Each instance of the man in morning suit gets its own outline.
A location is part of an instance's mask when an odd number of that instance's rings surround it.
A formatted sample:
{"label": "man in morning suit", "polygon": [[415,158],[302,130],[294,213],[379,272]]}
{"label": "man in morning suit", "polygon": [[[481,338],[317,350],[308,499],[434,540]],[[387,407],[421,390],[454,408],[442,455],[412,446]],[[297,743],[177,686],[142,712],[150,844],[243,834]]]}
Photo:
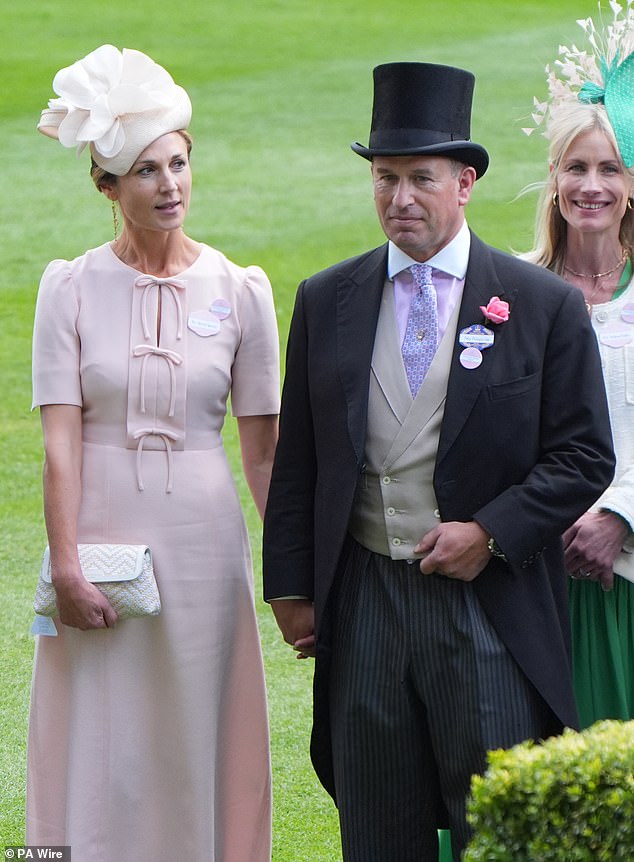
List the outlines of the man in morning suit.
{"label": "man in morning suit", "polygon": [[488,247],[467,228],[464,213],[475,182],[489,166],[487,150],[469,139],[474,76],[460,69],[423,63],[392,63],[374,69],[374,103],[369,146],[353,143],[352,150],[370,161],[376,209],[389,243],[310,277],[299,286],[289,338],[279,441],[265,520],[263,584],[284,637],[302,656],[316,655],[312,759],[320,779],[337,803],[345,862],[434,862],[437,858],[437,826],[450,825],[456,861],[470,838],[464,810],[472,775],[484,770],[487,750],[552,735],[577,722],[570,675],[566,591],[561,535],[596,499],[613,476],[614,461],[598,352],[580,292],[550,273]]}

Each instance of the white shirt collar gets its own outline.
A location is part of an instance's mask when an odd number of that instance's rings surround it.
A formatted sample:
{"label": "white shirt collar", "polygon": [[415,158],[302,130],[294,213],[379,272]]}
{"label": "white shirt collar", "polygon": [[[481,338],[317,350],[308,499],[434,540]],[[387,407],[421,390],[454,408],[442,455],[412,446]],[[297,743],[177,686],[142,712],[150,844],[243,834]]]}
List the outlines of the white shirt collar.
{"label": "white shirt collar", "polygon": [[[437,269],[447,273],[458,279],[465,279],[470,250],[470,233],[465,220],[454,238],[431,258],[425,262]],[[399,273],[417,262],[389,240],[388,247],[388,261],[387,270],[388,276],[391,280]]]}

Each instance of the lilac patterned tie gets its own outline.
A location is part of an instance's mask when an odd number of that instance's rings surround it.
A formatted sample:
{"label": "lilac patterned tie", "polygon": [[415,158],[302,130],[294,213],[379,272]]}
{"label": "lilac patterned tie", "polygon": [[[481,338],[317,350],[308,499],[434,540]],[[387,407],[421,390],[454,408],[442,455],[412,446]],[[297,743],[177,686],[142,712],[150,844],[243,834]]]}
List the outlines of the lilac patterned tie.
{"label": "lilac patterned tie", "polygon": [[415,291],[411,301],[407,324],[401,350],[412,396],[415,397],[431,364],[437,348],[437,338],[438,332],[436,292],[432,282],[432,267],[427,264],[415,264],[410,267],[415,283]]}

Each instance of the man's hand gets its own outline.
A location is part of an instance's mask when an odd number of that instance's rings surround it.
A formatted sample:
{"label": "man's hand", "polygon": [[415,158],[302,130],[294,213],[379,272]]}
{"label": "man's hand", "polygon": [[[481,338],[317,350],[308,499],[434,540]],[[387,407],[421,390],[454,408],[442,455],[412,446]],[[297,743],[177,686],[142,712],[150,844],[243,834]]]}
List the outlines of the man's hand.
{"label": "man's hand", "polygon": [[614,561],[621,550],[629,532],[627,525],[620,517],[608,511],[596,513],[587,513],[581,516],[574,525],[565,532],[563,537],[565,554],[564,558],[566,569],[572,577],[599,581],[605,591],[613,589],[614,577]]}
{"label": "man's hand", "polygon": [[314,611],[313,603],[307,599],[277,599],[270,602],[276,621],[282,633],[285,642],[291,645],[298,653],[297,658],[301,659],[315,656]]}
{"label": "man's hand", "polygon": [[426,555],[420,562],[420,569],[423,574],[435,573],[448,577],[465,581],[472,581],[486,566],[491,556],[488,546],[489,535],[476,521],[469,522],[450,522],[442,523],[425,535],[414,549],[416,553],[422,553]]}

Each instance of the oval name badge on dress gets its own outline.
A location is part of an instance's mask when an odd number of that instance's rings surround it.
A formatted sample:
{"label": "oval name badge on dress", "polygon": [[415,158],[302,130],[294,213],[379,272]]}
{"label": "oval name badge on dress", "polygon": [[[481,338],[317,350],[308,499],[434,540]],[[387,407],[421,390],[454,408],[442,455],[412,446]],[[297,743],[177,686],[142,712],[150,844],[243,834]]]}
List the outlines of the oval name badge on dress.
{"label": "oval name badge on dress", "polygon": [[634,323],[634,304],[628,302],[623,308],[621,312],[621,316],[622,320],[629,324]]}
{"label": "oval name badge on dress", "polygon": [[459,360],[462,366],[466,369],[471,370],[477,368],[482,362],[482,354],[480,350],[475,347],[467,347],[460,355]]}
{"label": "oval name badge on dress", "polygon": [[217,298],[210,306],[210,311],[220,320],[226,319],[231,313],[231,308],[228,302],[221,298]]}
{"label": "oval name badge on dress", "polygon": [[612,322],[600,330],[599,335],[600,342],[606,346],[613,348],[620,348],[632,342],[633,335],[630,326],[621,322]]}
{"label": "oval name badge on dress", "polygon": [[220,331],[220,322],[216,316],[206,309],[202,310],[191,312],[188,318],[188,328],[196,334],[202,337],[207,337],[215,335]]}
{"label": "oval name badge on dress", "polygon": [[459,337],[459,344],[466,348],[474,347],[481,351],[491,346],[494,342],[494,335],[492,331],[480,324],[476,324],[461,330]]}

